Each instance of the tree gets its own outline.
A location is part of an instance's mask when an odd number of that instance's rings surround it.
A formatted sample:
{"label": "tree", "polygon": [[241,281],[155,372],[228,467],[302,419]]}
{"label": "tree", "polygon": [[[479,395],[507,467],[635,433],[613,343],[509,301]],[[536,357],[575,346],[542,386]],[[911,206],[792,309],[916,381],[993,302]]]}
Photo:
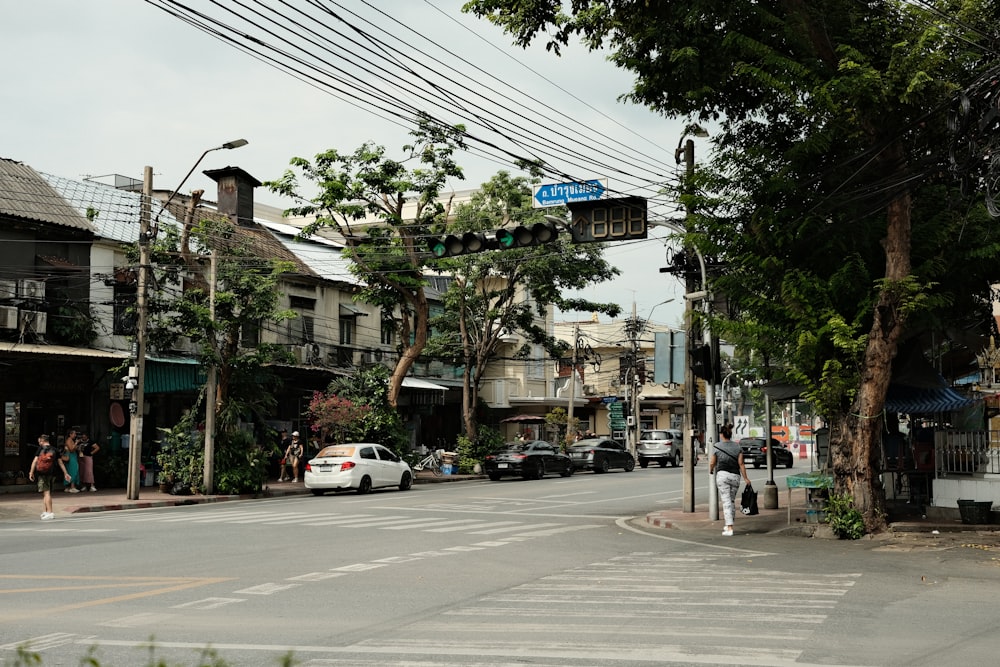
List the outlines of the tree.
{"label": "tree", "polygon": [[[461,360],[463,367],[463,411],[466,438],[477,441],[476,407],[479,402],[479,389],[488,364],[494,359],[503,338],[512,333],[521,332],[531,344],[541,345],[552,357],[559,358],[566,354],[567,344],[552,337],[544,325],[551,305],[566,310],[601,312],[616,316],[621,310],[620,305],[563,298],[563,290],[576,290],[610,279],[619,271],[602,258],[602,249],[598,244],[574,245],[568,235],[562,234],[554,242],[533,246],[465,255],[439,260],[436,267],[454,278],[444,296],[444,312],[432,321],[433,333],[427,349],[428,354]],[[531,180],[500,172],[478,190],[468,203],[456,207],[455,219],[437,232],[484,232],[512,225],[529,225],[543,220],[543,211],[531,207]],[[527,359],[531,349],[524,349],[520,355]]]}
{"label": "tree", "polygon": [[[241,422],[261,423],[272,414],[280,379],[268,368],[274,361],[288,361],[288,352],[280,345],[263,342],[243,347],[246,334],[283,321],[292,315],[278,308],[278,284],[282,275],[293,268],[290,263],[260,258],[250,237],[227,219],[217,215],[207,215],[195,224],[189,219],[184,230],[169,230],[154,244],[153,259],[156,266],[156,288],[150,299],[149,339],[152,349],[161,351],[176,349],[184,339],[195,345],[199,361],[205,366],[214,365],[218,374],[216,394],[205,401],[207,407],[213,400],[217,413],[216,475],[220,490],[243,492],[259,484],[261,464],[255,452],[244,452],[244,440],[239,431]],[[207,252],[215,253],[217,263],[214,318],[209,303],[210,289],[202,260]],[[188,237],[195,243],[195,252],[188,247]]]}
{"label": "tree", "polygon": [[407,440],[407,434],[399,413],[389,402],[389,369],[377,364],[358,369],[353,375],[336,378],[329,384],[326,392],[319,395],[319,402],[315,396],[308,412],[311,418],[312,430],[321,432],[332,429],[332,435],[342,437],[341,442],[351,439],[361,442],[379,442],[399,451],[404,451]]}
{"label": "tree", "polygon": [[[558,1],[474,0],[466,8],[506,28],[524,46],[543,33],[556,54],[576,34],[591,48],[609,46],[612,61],[636,74],[635,86],[626,98],[667,114],[687,116],[719,124],[712,173],[698,177],[713,197],[688,200],[699,213],[689,240],[726,267],[711,285],[731,302],[733,317],[713,322],[713,328],[732,342],[748,345],[807,385],[809,399],[829,417],[837,492],[851,495],[871,531],[884,528],[884,498],[878,473],[878,437],[893,358],[909,322],[932,323],[961,302],[965,317],[985,315],[987,284],[997,274],[970,245],[981,239],[995,253],[996,243],[983,232],[981,209],[974,198],[960,194],[949,174],[947,111],[961,92],[978,86],[997,72],[997,58],[980,26],[995,23],[991,2],[831,2],[755,1],[659,3],[654,11],[646,2],[607,3],[600,0],[576,0],[566,15]],[[967,260],[960,278],[946,272],[959,259]]]}
{"label": "tree", "polygon": [[[421,353],[427,341],[429,308],[423,269],[429,254],[425,248],[431,226],[442,224],[449,214],[450,202],[443,204],[439,198],[448,178],[462,178],[462,171],[453,159],[454,150],[464,147],[461,126],[443,127],[423,116],[413,133],[414,143],[402,147],[407,156],[402,162],[387,157],[385,148],[367,142],[349,156],[332,149],[316,156],[314,163],[302,158],[291,159],[292,168],[278,180],[264,184],[273,191],[303,203],[286,211],[290,215],[314,217],[314,221],[303,228],[301,236],[309,236],[326,227],[334,229],[348,243],[343,253],[352,260],[351,271],[363,281],[357,298],[400,316],[396,320],[399,355],[390,379],[388,401],[396,407],[403,379]],[[298,169],[302,178],[319,188],[319,194],[311,198],[302,194]],[[403,210],[410,201],[416,206],[412,215]]]}

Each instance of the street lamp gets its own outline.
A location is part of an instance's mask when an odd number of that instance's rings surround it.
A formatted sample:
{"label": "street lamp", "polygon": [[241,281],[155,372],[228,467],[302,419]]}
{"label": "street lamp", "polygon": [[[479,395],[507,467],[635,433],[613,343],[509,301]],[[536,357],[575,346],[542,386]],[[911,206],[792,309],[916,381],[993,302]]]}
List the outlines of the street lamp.
{"label": "street lamp", "polygon": [[[176,188],[170,194],[157,213],[155,221],[151,223],[152,167],[144,167],[142,207],[140,212],[139,259],[136,302],[137,324],[133,353],[135,364],[129,366],[128,383],[134,386],[130,403],[129,453],[126,485],[127,499],[138,500],[140,487],[139,470],[141,460],[143,421],[145,405],[145,370],[147,337],[148,303],[147,288],[151,266],[151,244],[157,233],[156,221],[207,154],[212,151],[242,147],[249,142],[244,139],[237,139],[204,151]],[[209,446],[208,416],[210,412],[214,430],[214,398],[211,411],[206,405],[206,451]]]}

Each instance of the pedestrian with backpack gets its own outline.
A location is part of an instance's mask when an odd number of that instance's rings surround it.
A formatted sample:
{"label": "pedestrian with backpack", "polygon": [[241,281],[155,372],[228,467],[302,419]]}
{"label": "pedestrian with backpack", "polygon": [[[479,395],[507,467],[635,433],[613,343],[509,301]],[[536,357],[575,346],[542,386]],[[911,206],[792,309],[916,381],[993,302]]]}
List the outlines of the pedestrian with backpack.
{"label": "pedestrian with backpack", "polygon": [[71,478],[56,448],[51,445],[47,434],[40,434],[38,438],[38,450],[31,464],[29,472],[29,480],[37,481],[38,489],[43,495],[43,511],[41,515],[41,520],[50,520],[54,518],[53,506],[51,492],[57,475],[61,470],[64,482],[69,482]]}

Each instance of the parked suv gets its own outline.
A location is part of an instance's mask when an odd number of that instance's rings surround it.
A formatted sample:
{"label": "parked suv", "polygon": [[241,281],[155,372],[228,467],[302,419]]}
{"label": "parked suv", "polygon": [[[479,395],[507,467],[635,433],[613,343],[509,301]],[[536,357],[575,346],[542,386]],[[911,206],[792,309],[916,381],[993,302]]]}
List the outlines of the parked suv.
{"label": "parked suv", "polygon": [[683,461],[683,436],[680,430],[672,429],[664,429],[662,430],[646,430],[641,432],[636,447],[636,452],[640,467],[646,468],[651,461],[658,461],[661,467],[666,467],[668,462],[675,468]]}

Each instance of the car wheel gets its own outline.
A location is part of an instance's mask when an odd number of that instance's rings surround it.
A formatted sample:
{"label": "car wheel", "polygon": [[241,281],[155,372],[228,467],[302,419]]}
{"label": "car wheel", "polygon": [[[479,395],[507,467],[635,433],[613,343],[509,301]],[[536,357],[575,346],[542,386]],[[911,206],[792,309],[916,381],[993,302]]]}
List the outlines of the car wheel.
{"label": "car wheel", "polygon": [[568,463],[564,471],[559,474],[563,477],[571,477],[574,472],[574,468],[572,463]]}
{"label": "car wheel", "polygon": [[645,459],[641,458],[640,459],[639,463],[640,467],[644,469],[648,467],[649,462]]}
{"label": "car wheel", "polygon": [[753,466],[755,469],[759,469],[761,467],[760,463],[756,463],[756,461],[753,465]]}
{"label": "car wheel", "polygon": [[794,459],[793,457],[789,457],[786,467],[789,468],[789,469],[793,467]]}
{"label": "car wheel", "polygon": [[411,473],[407,471],[403,472],[400,483],[398,487],[400,491],[405,491],[409,490],[412,486],[413,481]]}
{"label": "car wheel", "polygon": [[311,489],[311,491],[312,495],[317,496],[321,496],[325,493],[323,489]]}
{"label": "car wheel", "polygon": [[680,462],[679,458],[680,458],[678,454],[676,454],[672,457],[671,462],[671,466],[674,467],[678,467],[678,466]]}
{"label": "car wheel", "polygon": [[635,460],[630,455],[626,460],[624,465],[624,469],[626,472],[630,472],[634,470],[635,466]]}
{"label": "car wheel", "polygon": [[659,463],[660,467],[663,468],[667,467],[668,463],[668,459],[661,459]]}
{"label": "car wheel", "polygon": [[610,469],[610,465],[609,461],[607,457],[604,457],[598,465],[595,466],[595,472],[600,473],[607,473]]}
{"label": "car wheel", "polygon": [[365,475],[361,480],[358,487],[357,492],[359,494],[368,494],[372,489],[372,482],[370,476]]}
{"label": "car wheel", "polygon": [[501,479],[501,475],[498,473],[489,473],[488,476],[491,481],[498,481]]}

